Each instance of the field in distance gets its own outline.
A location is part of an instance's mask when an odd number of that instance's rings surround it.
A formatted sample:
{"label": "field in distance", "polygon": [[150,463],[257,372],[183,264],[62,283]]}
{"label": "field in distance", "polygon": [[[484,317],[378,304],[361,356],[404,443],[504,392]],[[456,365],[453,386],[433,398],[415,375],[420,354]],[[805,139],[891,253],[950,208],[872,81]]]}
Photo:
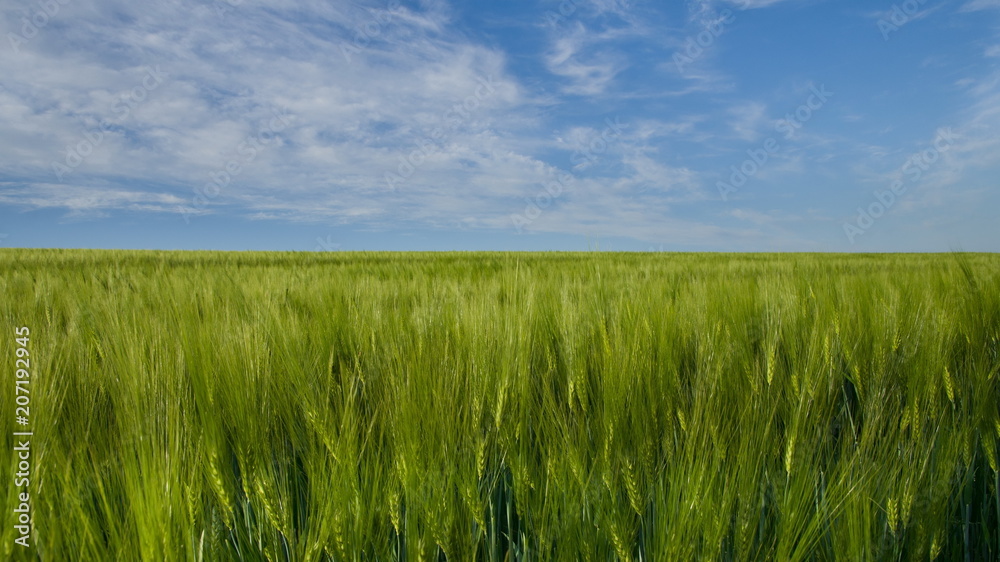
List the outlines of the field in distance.
{"label": "field in distance", "polygon": [[[984,254],[851,255],[556,253],[249,253],[0,250],[0,358],[13,374],[17,327],[30,327],[33,547],[46,560],[900,560],[1000,560],[1000,505],[997,450],[1000,434],[1000,256]],[[10,478],[17,471],[13,383],[0,394]],[[11,524],[1,530],[4,559],[24,557]],[[13,488],[4,494],[7,519],[19,503]]]}

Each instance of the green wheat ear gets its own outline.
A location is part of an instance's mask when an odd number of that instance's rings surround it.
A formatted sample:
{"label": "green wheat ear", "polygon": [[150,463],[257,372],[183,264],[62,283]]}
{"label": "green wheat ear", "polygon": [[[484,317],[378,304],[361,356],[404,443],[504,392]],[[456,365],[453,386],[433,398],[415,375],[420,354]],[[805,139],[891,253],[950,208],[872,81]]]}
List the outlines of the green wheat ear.
{"label": "green wheat ear", "polygon": [[[32,482],[39,558],[58,560],[595,560],[851,560],[1000,559],[1000,500],[997,327],[1000,323],[1000,257],[969,254],[957,268],[952,257],[935,255],[810,255],[448,254],[343,253],[336,260],[282,253],[120,253],[0,250],[1,316],[10,325],[31,325],[36,375],[31,384],[38,480]],[[5,525],[3,553],[14,560],[13,529]],[[0,411],[13,412],[14,393],[0,393]],[[0,357],[13,357],[12,337],[0,338]]]}

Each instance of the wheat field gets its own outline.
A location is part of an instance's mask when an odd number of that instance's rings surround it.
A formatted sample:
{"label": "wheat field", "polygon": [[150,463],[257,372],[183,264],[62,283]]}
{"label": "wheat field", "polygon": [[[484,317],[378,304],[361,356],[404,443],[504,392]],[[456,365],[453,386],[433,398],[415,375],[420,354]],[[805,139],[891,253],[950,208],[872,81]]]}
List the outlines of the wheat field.
{"label": "wheat field", "polygon": [[[2,395],[9,479],[16,470],[13,377],[16,327],[30,327],[33,548],[18,547],[12,525],[3,526],[3,558],[55,560],[446,560],[450,561],[607,560],[1000,560],[1000,505],[997,452],[1000,428],[1000,256],[981,254],[894,255],[538,253],[250,253],[33,250],[0,250],[1,357],[7,374]],[[4,494],[8,517],[19,501],[13,487]]]}

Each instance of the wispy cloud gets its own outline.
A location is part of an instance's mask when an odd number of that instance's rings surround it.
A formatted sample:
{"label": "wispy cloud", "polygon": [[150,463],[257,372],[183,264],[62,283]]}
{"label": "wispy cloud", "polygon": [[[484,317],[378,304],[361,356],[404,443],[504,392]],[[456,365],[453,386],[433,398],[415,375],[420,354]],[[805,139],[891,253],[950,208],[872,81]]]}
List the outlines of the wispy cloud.
{"label": "wispy cloud", "polygon": [[550,71],[569,80],[563,92],[585,95],[601,94],[622,68],[621,64],[612,60],[612,56],[604,53],[583,53],[593,39],[581,22],[576,22],[569,31],[563,33],[554,40],[551,52],[546,57],[546,63]]}
{"label": "wispy cloud", "polygon": [[[415,142],[438,127],[448,131],[413,191],[439,181],[451,170],[485,168],[497,148],[495,129],[514,130],[531,123],[516,112],[524,101],[521,87],[507,72],[504,54],[444,32],[448,16],[444,10],[414,12],[401,7],[360,50],[342,50],[373,17],[368,10],[313,3],[295,9],[245,2],[220,16],[208,7],[178,2],[149,7],[123,4],[114,12],[87,9],[86,0],[77,0],[74,30],[56,41],[64,47],[57,52],[41,41],[24,47],[20,55],[0,58],[4,90],[0,92],[0,119],[6,132],[0,144],[5,156],[0,173],[21,179],[26,188],[4,190],[2,202],[32,208],[63,208],[75,215],[92,208],[173,212],[230,162],[253,150],[245,171],[222,191],[213,203],[262,211],[304,211],[307,216],[386,216],[394,213],[382,185],[382,172],[396,167],[399,157],[413,151]],[[96,123],[116,116],[117,100],[140,83],[146,67],[139,61],[155,61],[172,78],[135,108],[129,119],[104,132],[101,142],[74,172],[73,183],[57,185],[53,169]],[[274,118],[275,111],[298,117],[265,149],[244,142]],[[138,179],[155,177],[170,193],[144,195],[134,189]],[[488,77],[494,90],[470,109],[462,106]],[[122,34],[121,19],[130,23]]]}
{"label": "wispy cloud", "polygon": [[757,102],[744,102],[730,108],[728,112],[730,116],[729,125],[737,138],[747,141],[754,141],[758,139],[762,133],[763,126],[771,123],[767,115],[767,108],[764,104]]}
{"label": "wispy cloud", "polygon": [[1000,9],[1000,0],[972,0],[965,3],[959,10],[963,12],[970,12],[994,9]]}

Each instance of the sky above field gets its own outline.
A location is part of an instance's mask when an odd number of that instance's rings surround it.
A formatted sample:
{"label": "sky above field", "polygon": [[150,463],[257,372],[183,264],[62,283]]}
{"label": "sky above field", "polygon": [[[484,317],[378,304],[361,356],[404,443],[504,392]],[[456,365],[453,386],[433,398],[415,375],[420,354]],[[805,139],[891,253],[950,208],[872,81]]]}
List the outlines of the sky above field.
{"label": "sky above field", "polygon": [[409,250],[903,251],[1000,250],[1000,1],[702,0],[697,1],[597,0],[461,2],[380,0],[369,2],[218,0],[201,1],[13,0],[0,7],[0,246],[162,249]]}

